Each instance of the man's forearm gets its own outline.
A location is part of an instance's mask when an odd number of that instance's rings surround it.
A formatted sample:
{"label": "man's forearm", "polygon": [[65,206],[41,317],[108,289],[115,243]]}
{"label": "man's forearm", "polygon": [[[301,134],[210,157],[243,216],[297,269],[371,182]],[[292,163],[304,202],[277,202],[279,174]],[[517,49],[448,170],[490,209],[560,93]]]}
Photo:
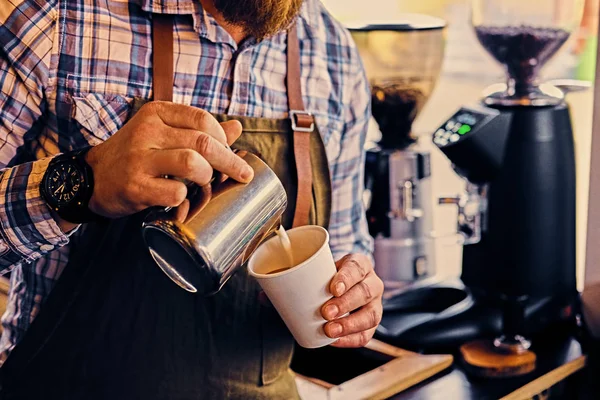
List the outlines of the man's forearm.
{"label": "man's forearm", "polygon": [[28,145],[27,141],[35,141],[37,136],[41,134],[42,124],[37,123],[42,119],[45,108],[45,90],[48,86],[50,66],[52,54],[54,31],[56,24],[56,15],[47,2],[3,2],[0,14],[1,33],[0,38],[0,142],[0,226],[0,248],[5,249],[0,255],[0,273],[22,262],[31,263],[46,253],[66,244],[68,239],[52,216],[50,211],[40,195],[39,186],[49,160],[44,160],[13,166],[16,158]]}
{"label": "man's forearm", "polygon": [[39,187],[50,159],[45,159],[8,168],[3,170],[0,179],[0,240],[8,250],[0,256],[0,272],[20,262],[30,263],[38,259],[47,253],[67,244],[69,237],[64,233],[75,228],[57,221],[41,195]]}

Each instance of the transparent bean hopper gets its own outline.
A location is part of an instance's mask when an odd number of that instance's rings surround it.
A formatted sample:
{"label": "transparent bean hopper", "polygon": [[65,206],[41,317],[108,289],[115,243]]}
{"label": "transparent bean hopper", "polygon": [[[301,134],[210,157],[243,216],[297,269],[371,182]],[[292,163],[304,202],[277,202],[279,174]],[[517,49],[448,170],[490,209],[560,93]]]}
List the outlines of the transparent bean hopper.
{"label": "transparent bean hopper", "polygon": [[477,38],[483,47],[506,71],[506,84],[493,86],[484,101],[486,105],[509,106],[524,105],[543,106],[560,104],[565,94],[550,83],[540,83],[539,75],[544,66],[567,41],[580,20],[583,8],[583,0],[531,0],[527,1],[511,0],[472,0],[472,22]]}

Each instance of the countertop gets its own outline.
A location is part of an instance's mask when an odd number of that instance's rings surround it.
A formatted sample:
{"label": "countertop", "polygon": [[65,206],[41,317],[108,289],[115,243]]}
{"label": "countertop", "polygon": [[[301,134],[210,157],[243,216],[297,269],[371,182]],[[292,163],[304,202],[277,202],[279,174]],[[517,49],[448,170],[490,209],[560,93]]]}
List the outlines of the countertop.
{"label": "countertop", "polygon": [[[449,369],[412,388],[392,397],[393,400],[447,400],[451,399],[470,400],[491,400],[500,399],[512,394],[515,398],[536,398],[535,395],[540,394],[537,390],[543,391],[561,381],[564,377],[583,368],[585,361],[580,343],[572,337],[568,336],[563,338],[555,338],[544,343],[537,342],[534,350],[538,356],[536,370],[529,374],[520,377],[505,379],[484,379],[471,376],[466,373],[457,362]],[[562,398],[557,394],[557,398]]]}

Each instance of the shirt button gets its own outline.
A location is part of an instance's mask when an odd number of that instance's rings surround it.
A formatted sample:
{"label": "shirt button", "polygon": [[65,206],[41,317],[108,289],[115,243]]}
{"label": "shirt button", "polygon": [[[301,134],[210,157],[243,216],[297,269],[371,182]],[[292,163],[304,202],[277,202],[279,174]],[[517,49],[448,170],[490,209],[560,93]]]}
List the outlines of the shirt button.
{"label": "shirt button", "polygon": [[40,245],[40,250],[46,252],[48,252],[54,249],[54,246],[49,244],[45,244],[41,246]]}

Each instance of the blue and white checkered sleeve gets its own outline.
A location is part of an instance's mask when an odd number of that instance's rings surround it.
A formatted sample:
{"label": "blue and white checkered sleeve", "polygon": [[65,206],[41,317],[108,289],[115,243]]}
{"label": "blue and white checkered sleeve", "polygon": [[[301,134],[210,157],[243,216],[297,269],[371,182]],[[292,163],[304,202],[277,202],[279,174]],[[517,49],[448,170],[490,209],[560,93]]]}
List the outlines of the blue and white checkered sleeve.
{"label": "blue and white checkered sleeve", "polygon": [[27,137],[32,138],[36,136],[37,122],[43,113],[44,96],[43,91],[47,80],[54,25],[54,13],[49,2],[0,0],[0,275],[22,262],[32,262],[55,248],[66,244],[68,240],[53,218],[49,208],[41,197],[39,186],[50,159],[15,165],[16,156],[22,151]]}
{"label": "blue and white checkered sleeve", "polygon": [[346,102],[344,131],[342,132],[341,151],[333,170],[332,177],[333,200],[331,221],[329,229],[332,251],[336,260],[349,253],[361,253],[372,257],[373,241],[369,234],[363,200],[365,153],[364,148],[371,112],[370,104],[371,100],[369,87],[364,68],[355,51],[354,73],[350,75],[352,82],[347,88],[349,101]]}

